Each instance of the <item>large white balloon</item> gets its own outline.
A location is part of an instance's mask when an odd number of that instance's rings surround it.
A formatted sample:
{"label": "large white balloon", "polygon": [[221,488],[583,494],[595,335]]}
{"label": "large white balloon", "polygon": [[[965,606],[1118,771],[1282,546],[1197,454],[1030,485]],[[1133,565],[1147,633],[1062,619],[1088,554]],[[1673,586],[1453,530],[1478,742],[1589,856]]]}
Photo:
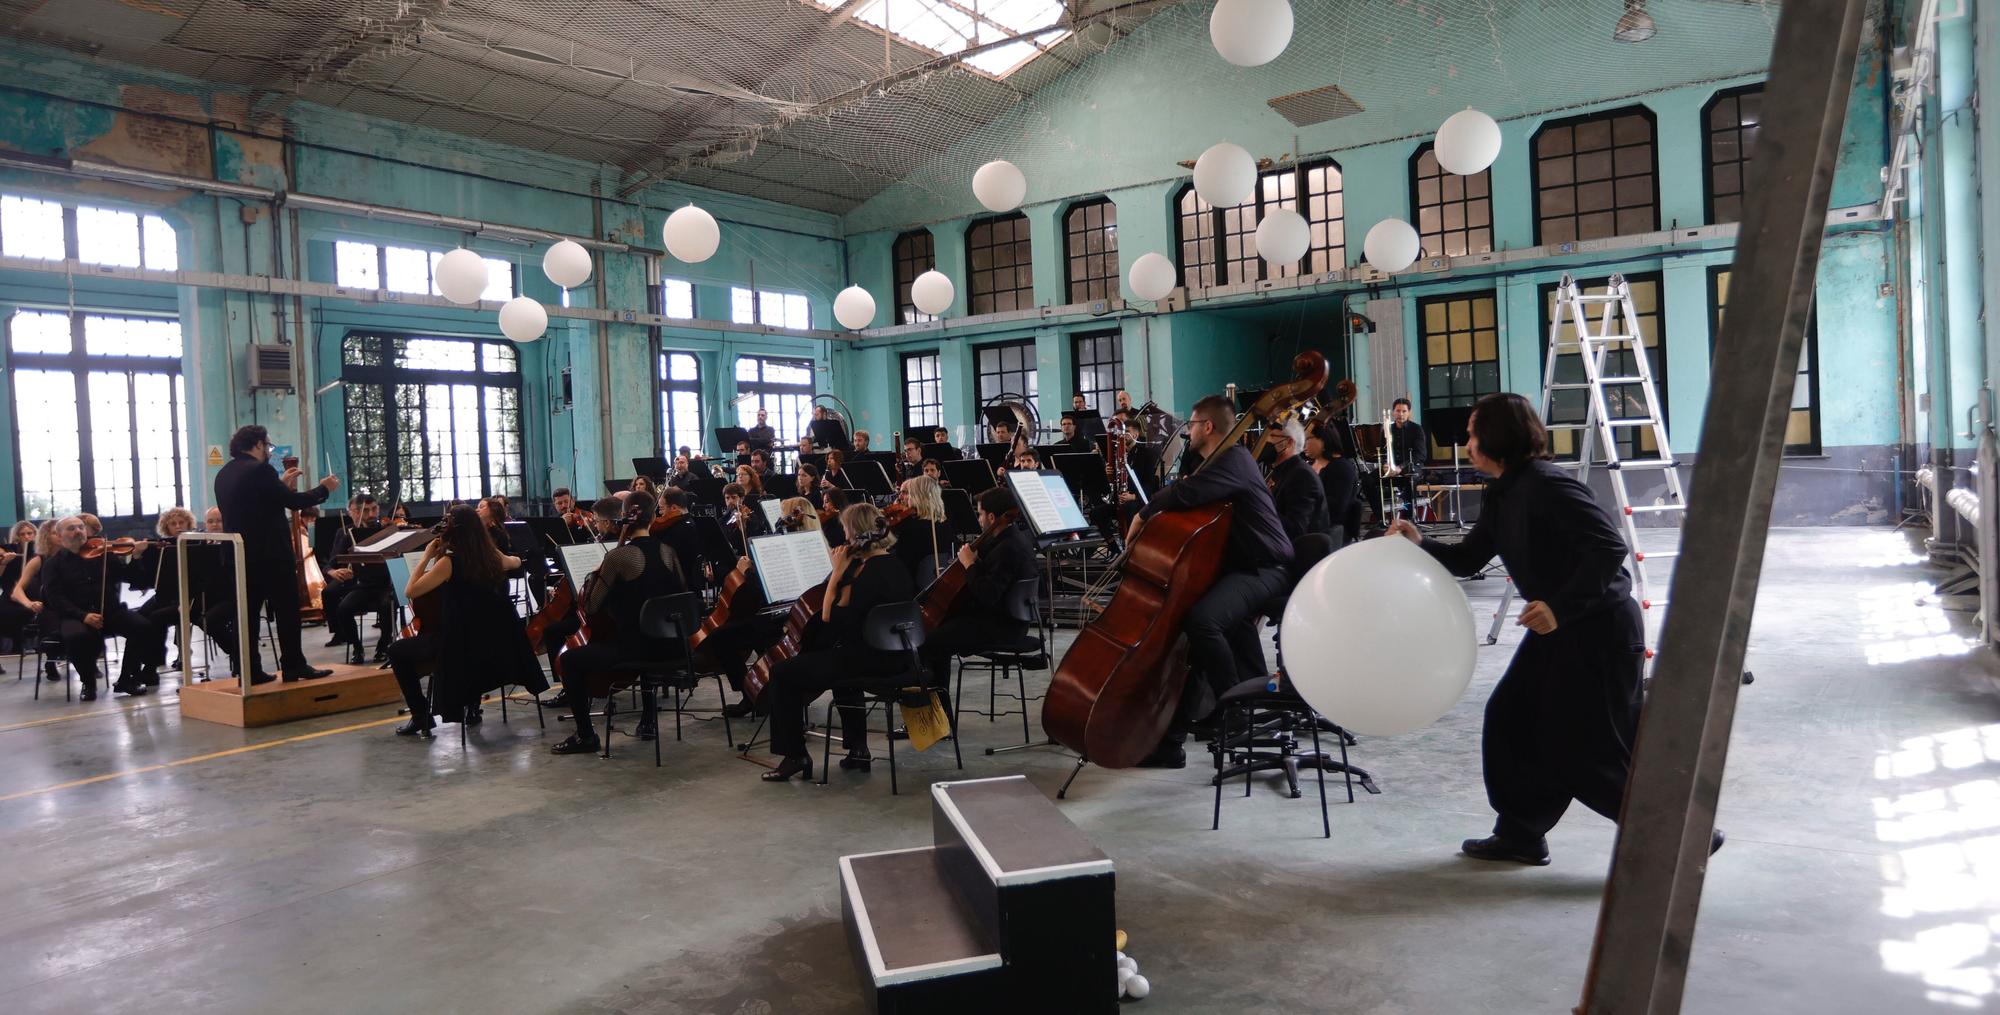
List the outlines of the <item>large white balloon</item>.
{"label": "large white balloon", "polygon": [[1213,47],[1227,61],[1237,66],[1252,67],[1270,62],[1285,50],[1293,34],[1294,16],[1289,0],[1218,0],[1211,13],[1210,28]]}
{"label": "large white balloon", "polygon": [[533,342],[541,338],[546,331],[548,320],[546,309],[537,301],[529,297],[523,296],[511,299],[502,306],[498,318],[500,329],[509,339],[521,343]]}
{"label": "large white balloon", "polygon": [[1350,545],[1322,560],[1302,577],[1286,605],[1279,641],[1286,673],[1305,700],[1328,719],[1361,734],[1388,735],[1409,732],[1434,722],[1456,704],[1469,684],[1474,665],[1475,631],[1468,603],[1456,580],[1435,560],[1401,536],[1385,536]]}
{"label": "large white balloon", "polygon": [[1450,116],[1437,130],[1434,151],[1439,166],[1448,172],[1460,175],[1472,175],[1488,168],[1495,160],[1502,146],[1502,138],[1499,126],[1488,114],[1469,108]]}
{"label": "large white balloon", "polygon": [[663,238],[668,251],[678,260],[689,263],[704,262],[716,252],[720,241],[719,226],[711,214],[691,204],[673,211],[666,219],[663,230]]}
{"label": "large white balloon", "polygon": [[1261,220],[1255,234],[1258,254],[1271,265],[1297,264],[1310,247],[1310,228],[1303,216],[1289,209],[1278,209],[1270,212]]}
{"label": "large white balloon", "polygon": [[1221,208],[1237,205],[1248,199],[1252,194],[1257,182],[1257,163],[1244,148],[1229,142],[1221,142],[1210,147],[1198,157],[1193,172],[1194,185],[1198,195],[1211,206]]}
{"label": "large white balloon", "polygon": [[951,306],[955,295],[954,285],[947,276],[935,270],[929,270],[919,275],[912,283],[912,301],[918,310],[928,315],[941,315]]}
{"label": "large white balloon", "polygon": [[1407,221],[1392,218],[1379,222],[1369,230],[1364,240],[1364,252],[1367,262],[1373,267],[1383,272],[1394,273],[1409,267],[1419,256],[1421,240],[1416,230]]}
{"label": "large white balloon", "polygon": [[1025,196],[1027,182],[1021,170],[1008,161],[996,160],[982,165],[975,173],[972,183],[975,196],[984,207],[993,212],[1009,212],[1019,207]]}
{"label": "large white balloon", "polygon": [[590,277],[592,266],[590,254],[583,246],[566,238],[551,246],[544,256],[543,265],[545,275],[555,284],[566,289],[572,289],[582,285]]}
{"label": "large white balloon", "polygon": [[1134,295],[1141,299],[1157,301],[1165,297],[1177,284],[1177,274],[1175,266],[1171,260],[1156,252],[1148,252],[1136,259],[1128,272],[1128,283]]}
{"label": "large white balloon", "polygon": [[853,330],[865,329],[873,320],[876,309],[875,300],[869,292],[860,286],[849,286],[837,294],[833,304],[834,316],[843,327]]}
{"label": "large white balloon", "polygon": [[443,255],[435,270],[435,279],[439,292],[454,303],[469,305],[479,302],[488,284],[488,271],[486,263],[477,253],[465,248],[457,248]]}

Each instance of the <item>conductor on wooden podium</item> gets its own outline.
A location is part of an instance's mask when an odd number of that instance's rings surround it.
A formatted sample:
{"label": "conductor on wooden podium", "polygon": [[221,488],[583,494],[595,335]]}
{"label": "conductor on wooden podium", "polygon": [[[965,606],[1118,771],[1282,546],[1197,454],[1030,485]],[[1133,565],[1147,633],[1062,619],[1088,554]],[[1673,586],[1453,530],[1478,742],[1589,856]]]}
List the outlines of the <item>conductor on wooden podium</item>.
{"label": "conductor on wooden podium", "polygon": [[[286,680],[304,680],[331,674],[330,670],[313,668],[302,653],[300,616],[291,537],[286,511],[319,505],[340,483],[330,474],[309,490],[295,492],[290,486],[302,473],[294,466],[281,476],[269,467],[271,446],[265,426],[250,424],[237,429],[230,442],[231,460],[217,473],[214,490],[225,530],[242,537],[246,580],[246,614],[253,625],[267,603],[275,625],[280,652],[280,673]],[[263,672],[256,637],[251,637],[249,663],[254,683],[271,679]]]}

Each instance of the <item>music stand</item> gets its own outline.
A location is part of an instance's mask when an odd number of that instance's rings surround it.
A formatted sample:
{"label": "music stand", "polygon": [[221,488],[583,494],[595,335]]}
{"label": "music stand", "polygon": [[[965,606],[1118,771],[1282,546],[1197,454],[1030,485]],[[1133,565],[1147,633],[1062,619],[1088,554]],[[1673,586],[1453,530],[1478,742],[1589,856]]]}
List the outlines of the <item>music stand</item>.
{"label": "music stand", "polygon": [[811,465],[823,475],[825,471],[825,465],[827,457],[827,453],[813,453],[809,454],[801,454],[797,456],[801,465]]}
{"label": "music stand", "polygon": [[1078,494],[1090,494],[1105,499],[1109,499],[1110,491],[1105,460],[1094,453],[1060,453],[1053,456],[1053,464],[1071,490]]}
{"label": "music stand", "polygon": [[854,485],[850,488],[858,489],[871,496],[888,496],[894,494],[894,487],[888,473],[879,462],[871,460],[848,462],[842,470],[842,477]]}
{"label": "music stand", "polygon": [[[723,453],[727,455],[734,455],[737,443],[746,443],[754,450],[759,442],[750,440],[747,429],[740,427],[727,426],[716,428],[714,432]],[[767,448],[769,442],[764,442]]]}
{"label": "music stand", "polygon": [[966,492],[970,497],[997,486],[997,481],[992,465],[985,460],[976,458],[967,460],[941,461],[940,466],[943,475],[953,488]]}
{"label": "music stand", "polygon": [[561,517],[532,516],[520,520],[535,534],[538,547],[544,543],[560,546],[576,541],[566,522]]}
{"label": "music stand", "polygon": [[1006,478],[1024,517],[1039,538],[1050,538],[1091,531],[1093,527],[1072,495],[1066,479],[1060,473],[1050,470],[1032,471],[1011,469]]}
{"label": "music stand", "polygon": [[980,443],[975,446],[976,457],[985,461],[997,469],[1004,468],[1009,464],[1007,460],[1011,452],[1012,443]]}
{"label": "music stand", "polygon": [[1423,425],[1433,439],[1445,446],[1463,447],[1469,442],[1469,423],[1473,410],[1470,406],[1432,408],[1427,410]]}
{"label": "music stand", "polygon": [[1062,418],[1071,420],[1075,425],[1075,431],[1078,437],[1092,439],[1106,434],[1106,429],[1102,415],[1097,411],[1092,409],[1063,411]]}
{"label": "music stand", "polygon": [[954,446],[947,443],[926,443],[920,446],[920,457],[925,460],[935,460],[943,463],[962,459],[960,451]]}
{"label": "music stand", "polygon": [[1255,403],[1264,396],[1269,389],[1259,389],[1246,391],[1238,391],[1236,398],[1237,402],[1236,409],[1239,414],[1248,412]]}
{"label": "music stand", "polygon": [[636,457],[631,459],[636,475],[646,476],[657,484],[662,484],[670,471],[670,463],[665,457]]}
{"label": "music stand", "polygon": [[968,533],[976,533],[979,529],[971,494],[962,489],[948,488],[941,491],[947,519],[955,532]]}
{"label": "music stand", "polygon": [[693,517],[698,550],[703,559],[715,563],[719,566],[733,562],[737,556],[718,517],[702,515]]}
{"label": "music stand", "polygon": [[696,503],[719,511],[724,507],[723,490],[729,481],[717,478],[692,479],[686,488]]}
{"label": "music stand", "polygon": [[843,423],[837,419],[809,420],[808,430],[816,446],[851,450],[852,444],[845,427]]}
{"label": "music stand", "polygon": [[1021,425],[1021,421],[1012,408],[1001,406],[988,406],[982,410],[982,417],[990,427],[1006,426],[1013,430],[1019,431]]}

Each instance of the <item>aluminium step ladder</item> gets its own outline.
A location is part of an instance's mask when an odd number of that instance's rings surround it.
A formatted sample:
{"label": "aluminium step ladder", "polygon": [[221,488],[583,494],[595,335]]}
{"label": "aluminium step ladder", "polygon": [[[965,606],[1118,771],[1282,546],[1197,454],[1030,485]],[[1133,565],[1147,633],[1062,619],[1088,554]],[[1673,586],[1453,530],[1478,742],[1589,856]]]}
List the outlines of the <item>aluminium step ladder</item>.
{"label": "aluminium step ladder", "polygon": [[[1677,557],[1679,550],[1647,552],[1640,549],[1636,516],[1685,512],[1685,492],[1669,444],[1656,385],[1627,280],[1621,274],[1612,276],[1603,292],[1587,293],[1566,273],[1558,287],[1545,358],[1542,414],[1550,434],[1575,433],[1576,459],[1557,461],[1587,484],[1596,454],[1601,453],[1630,557],[1635,597],[1644,609],[1667,605],[1665,596],[1653,597],[1646,562]],[[1629,473],[1660,472],[1665,478],[1665,498],[1657,503],[1634,505],[1626,481]],[[1558,392],[1585,391],[1586,411],[1583,421],[1554,422]],[[1651,435],[1650,455],[1628,457],[1621,451],[1619,436],[1634,433]],[[1575,353],[1582,363],[1582,382],[1558,380],[1559,358]],[[1614,401],[1627,415],[1612,415]],[[1594,320],[1588,309],[1592,306],[1600,309]]]}

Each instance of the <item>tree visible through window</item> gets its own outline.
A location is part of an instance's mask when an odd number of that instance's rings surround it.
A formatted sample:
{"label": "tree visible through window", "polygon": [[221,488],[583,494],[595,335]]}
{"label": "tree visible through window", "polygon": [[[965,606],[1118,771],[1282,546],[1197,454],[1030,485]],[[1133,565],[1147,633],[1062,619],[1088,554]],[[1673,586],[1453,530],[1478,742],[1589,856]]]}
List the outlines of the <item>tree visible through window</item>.
{"label": "tree visible through window", "polygon": [[343,369],[350,487],[384,499],[409,503],[435,503],[494,495],[524,496],[518,355],[507,341],[351,332],[343,341]]}

